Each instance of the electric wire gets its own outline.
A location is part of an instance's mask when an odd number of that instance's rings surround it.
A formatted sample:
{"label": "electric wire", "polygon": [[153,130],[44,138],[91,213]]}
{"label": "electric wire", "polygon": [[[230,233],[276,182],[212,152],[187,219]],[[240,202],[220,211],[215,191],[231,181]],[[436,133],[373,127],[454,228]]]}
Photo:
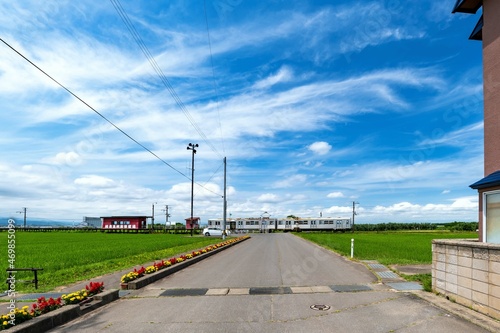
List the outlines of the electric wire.
{"label": "electric wire", "polygon": [[[191,181],[191,178],[177,169],[160,157],[155,153],[151,150],[138,141],[115,124],[109,119],[90,105],[68,88],[62,84],[29,59],[12,46],[2,38],[0,36],[0,41],[3,43],[17,54],[34,67],[67,92],[86,106],[124,135],[139,146],[151,154],[160,161],[187,179]],[[211,190],[198,183],[195,182],[195,184],[216,195],[221,196],[222,195]]]}
{"label": "electric wire", "polygon": [[67,92],[86,106],[124,135],[135,143],[158,159],[160,161],[181,175],[188,179],[190,179],[189,177],[174,167],[164,160],[151,150],[135,139],[115,124],[109,119],[90,105],[68,88],[62,84],[42,69],[12,46],[0,37],[0,41],[2,42],[29,63]]}
{"label": "electric wire", "polygon": [[[216,174],[218,173],[221,168],[223,164],[222,162],[217,169],[208,180],[204,183],[202,187],[206,190],[216,194],[218,193],[212,191],[205,187],[215,175]],[[223,198],[225,196],[218,194],[219,195]],[[196,193],[195,191],[194,196],[196,196],[197,192]]]}
{"label": "electric wire", "polygon": [[161,81],[169,91],[176,104],[181,110],[202,139],[211,149],[211,150],[222,158],[222,156],[197,124],[196,122],[178,95],[168,79],[165,75],[139,34],[134,25],[123,8],[119,0],[110,0],[114,7],[135,41],[159,77]]}

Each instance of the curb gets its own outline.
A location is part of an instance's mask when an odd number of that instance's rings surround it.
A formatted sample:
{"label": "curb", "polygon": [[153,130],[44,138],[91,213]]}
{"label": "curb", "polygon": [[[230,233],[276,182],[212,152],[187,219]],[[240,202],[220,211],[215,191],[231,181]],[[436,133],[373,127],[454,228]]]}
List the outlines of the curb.
{"label": "curb", "polygon": [[182,262],[158,271],[151,274],[147,274],[139,278],[132,281],[128,282],[128,290],[136,290],[144,287],[159,280],[183,269],[215,254],[233,246],[242,242],[250,238],[251,237],[246,237],[232,243],[215,249],[211,251],[192,258],[188,260]]}
{"label": "curb", "polygon": [[100,307],[116,300],[119,298],[119,289],[110,289],[96,295],[94,295],[91,301],[81,305],[76,304],[72,305],[65,305],[60,308],[29,320],[8,329],[7,332],[26,333],[43,333],[53,328],[64,324]]}

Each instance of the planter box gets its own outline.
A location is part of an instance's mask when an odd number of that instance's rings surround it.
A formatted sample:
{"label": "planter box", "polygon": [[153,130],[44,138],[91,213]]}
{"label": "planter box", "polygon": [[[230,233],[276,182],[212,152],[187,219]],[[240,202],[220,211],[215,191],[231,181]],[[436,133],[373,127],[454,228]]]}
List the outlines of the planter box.
{"label": "planter box", "polygon": [[198,262],[217,253],[226,249],[232,246],[240,243],[245,240],[250,239],[247,237],[239,240],[230,244],[215,249],[179,263],[173,265],[158,271],[151,274],[147,274],[135,280],[128,282],[128,289],[136,290],[146,286],[163,278]]}
{"label": "planter box", "polygon": [[99,294],[93,296],[92,300],[81,305],[77,304],[71,305],[65,305],[58,309],[34,318],[12,327],[6,330],[6,332],[27,333],[43,333],[53,328],[68,322],[101,306],[109,303],[117,299],[119,290],[111,289],[110,290],[106,290]]}

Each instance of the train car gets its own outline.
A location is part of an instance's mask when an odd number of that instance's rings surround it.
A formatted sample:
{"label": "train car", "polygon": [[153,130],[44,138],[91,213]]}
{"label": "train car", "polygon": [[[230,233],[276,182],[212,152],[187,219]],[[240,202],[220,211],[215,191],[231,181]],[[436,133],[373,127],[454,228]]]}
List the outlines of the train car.
{"label": "train car", "polygon": [[[226,220],[226,229],[235,230],[259,232],[286,231],[342,231],[351,230],[352,226],[351,222],[351,218],[345,218],[341,217],[335,218],[327,217],[313,218],[309,217],[305,218],[290,219],[286,218],[239,218]],[[208,219],[208,227],[218,227],[222,228],[223,220],[219,218],[217,219]]]}

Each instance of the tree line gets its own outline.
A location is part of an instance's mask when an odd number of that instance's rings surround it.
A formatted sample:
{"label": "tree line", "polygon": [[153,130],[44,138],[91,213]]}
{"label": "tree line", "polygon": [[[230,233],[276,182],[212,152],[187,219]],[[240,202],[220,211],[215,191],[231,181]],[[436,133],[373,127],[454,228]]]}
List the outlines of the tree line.
{"label": "tree line", "polygon": [[354,229],[357,231],[387,231],[410,230],[438,230],[461,231],[470,231],[472,232],[478,230],[478,222],[456,222],[442,223],[399,223],[395,222],[374,224],[355,224]]}

